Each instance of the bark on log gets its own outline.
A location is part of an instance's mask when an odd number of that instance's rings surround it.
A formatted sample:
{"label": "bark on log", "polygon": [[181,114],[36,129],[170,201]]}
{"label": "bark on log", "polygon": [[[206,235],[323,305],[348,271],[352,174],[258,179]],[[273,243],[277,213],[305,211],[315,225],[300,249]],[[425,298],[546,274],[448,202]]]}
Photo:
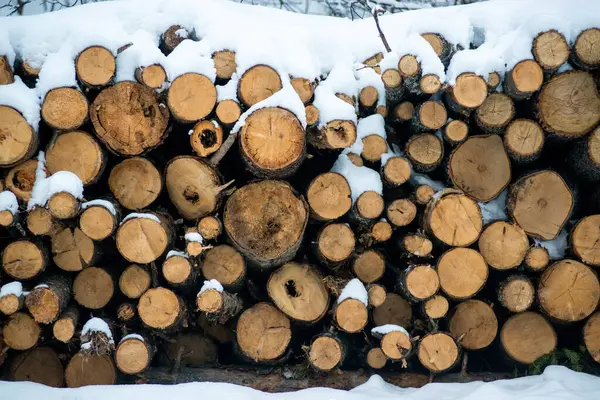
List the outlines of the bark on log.
{"label": "bark on log", "polygon": [[446,105],[448,110],[456,114],[463,116],[468,117],[474,109],[482,105],[488,94],[488,87],[484,79],[473,73],[462,73],[457,77],[455,85],[451,87],[445,94]]}
{"label": "bark on log", "polygon": [[398,325],[406,329],[409,327],[412,317],[412,309],[410,304],[401,296],[395,293],[388,293],[384,302],[381,306],[374,308],[372,318],[373,316],[373,321],[376,326],[382,326],[388,324]]}
{"label": "bark on log", "polygon": [[47,251],[40,242],[28,239],[20,239],[9,244],[4,250],[2,254],[2,267],[5,273],[12,278],[18,280],[27,280],[35,278],[43,272],[48,264],[48,258]]}
{"label": "bark on log", "polygon": [[161,46],[166,55],[170,53],[184,40],[194,36],[194,32],[190,32],[185,28],[179,25],[172,25],[162,34],[161,41]]}
{"label": "bark on log", "polygon": [[474,296],[482,289],[486,282],[489,274],[488,267],[482,255],[473,249],[465,248],[454,248],[446,252],[438,259],[437,268],[441,289],[451,298],[457,300],[467,299]]}
{"label": "bark on log", "polygon": [[550,353],[555,350],[557,343],[557,336],[551,324],[543,317],[539,314],[527,311],[522,313],[516,314],[509,318],[503,326],[500,333],[500,340],[503,348],[509,357],[518,362],[524,364],[530,364],[543,355]]}
{"label": "bark on log", "polygon": [[22,381],[34,382],[48,386],[60,388],[64,386],[64,369],[59,357],[55,351],[49,347],[37,347],[28,351],[18,354],[12,361],[7,369],[7,374],[8,380],[17,382]]}
{"label": "bark on log", "polygon": [[88,267],[78,273],[73,282],[73,298],[78,304],[86,308],[94,310],[100,309],[106,306],[112,298],[115,290],[115,284],[111,275],[104,269],[97,267]]}
{"label": "bark on log", "polygon": [[37,149],[38,143],[38,135],[34,130],[27,122],[20,112],[13,108],[8,106],[0,105],[0,130],[2,134],[0,141],[0,167],[10,167],[15,165],[30,158]]}
{"label": "bark on log", "polygon": [[[537,294],[541,309],[551,317],[561,322],[573,322],[582,320],[592,314],[597,307],[600,299],[600,285],[596,273],[589,267],[574,260],[564,259],[553,264],[544,271],[540,278]],[[564,300],[567,296],[569,300]]]}
{"label": "bark on log", "polygon": [[18,199],[28,203],[31,197],[31,193],[35,180],[35,173],[37,166],[37,159],[33,159],[22,162],[9,170],[4,181],[6,189],[12,191]]}
{"label": "bark on log", "polygon": [[269,107],[257,110],[248,116],[245,124],[241,129],[239,140],[241,157],[250,172],[260,178],[281,178],[290,176],[296,172],[304,160],[306,148],[306,134],[297,117],[291,111],[278,107]]}
{"label": "bark on log", "polygon": [[384,256],[377,250],[370,249],[356,255],[356,256],[353,260],[351,265],[354,275],[364,283],[367,284],[375,282],[379,280],[383,277],[386,267],[386,262]]}
{"label": "bark on log", "polygon": [[369,317],[367,306],[362,301],[352,298],[345,298],[342,302],[335,304],[333,313],[334,317],[334,321],[338,328],[345,332],[353,334],[362,331],[368,323]]}
{"label": "bark on log", "polygon": [[134,320],[137,315],[136,307],[134,304],[125,302],[120,304],[117,308],[117,317],[119,321],[126,324],[130,323]]}
{"label": "bark on log", "polygon": [[229,293],[225,291],[219,291],[215,289],[209,289],[197,294],[196,303],[198,309],[201,313],[205,314],[208,321],[222,325],[234,318],[243,310],[243,305],[240,299],[237,295]]}
{"label": "bark on log", "polygon": [[207,76],[197,73],[185,73],[174,79],[169,88],[167,94],[167,105],[173,116],[176,120],[182,123],[193,123],[207,117],[213,110],[216,104],[217,93],[213,83]]}
{"label": "bark on log", "polygon": [[315,254],[320,262],[327,266],[332,268],[340,265],[347,261],[354,251],[356,241],[354,233],[350,227],[342,223],[331,223],[323,227],[317,235],[313,245]]}
{"label": "bark on log", "polygon": [[155,218],[144,217],[145,214],[128,219],[121,223],[116,233],[116,246],[118,251],[127,261],[135,263],[150,263],[161,257],[170,246],[173,240],[174,232],[172,223],[164,214],[152,213],[146,213]]}
{"label": "bark on log", "polygon": [[34,318],[36,322],[43,324],[50,324],[57,320],[60,315],[66,308],[71,297],[71,282],[66,278],[59,276],[53,276],[41,280],[41,284],[37,286],[27,294],[25,301],[28,311]]}
{"label": "bark on log", "polygon": [[230,196],[225,206],[224,215],[224,226],[230,240],[237,249],[253,264],[262,269],[268,269],[291,260],[295,255],[300,245],[308,219],[308,207],[303,197],[297,194],[288,183],[281,181],[266,180],[249,184],[239,189]]}
{"label": "bark on log", "polygon": [[502,270],[506,270],[518,267],[523,261],[529,248],[529,240],[524,230],[517,225],[503,221],[496,221],[485,228],[480,237],[478,243],[478,247],[481,254],[489,266],[495,269]]}
{"label": "bark on log", "polygon": [[125,374],[132,375],[136,375],[144,371],[149,367],[155,352],[153,346],[149,341],[149,337],[136,334],[135,335],[127,336],[117,345],[115,353],[115,364],[118,369]]}
{"label": "bark on log", "polygon": [[412,164],[413,168],[418,172],[424,173],[433,171],[442,161],[444,154],[444,150],[442,142],[435,134],[425,133],[411,136],[406,145],[405,151]]}
{"label": "bark on log", "polygon": [[115,85],[102,90],[93,102],[90,111],[90,118],[96,134],[107,147],[111,151],[117,154],[127,156],[139,155],[153,148],[162,143],[168,133],[167,129],[169,117],[168,109],[160,103],[157,94],[150,88],[135,82],[120,82]]}
{"label": "bark on log", "polygon": [[444,332],[436,332],[425,335],[419,343],[417,352],[421,364],[430,371],[434,373],[442,373],[452,368],[457,364],[461,357],[461,349],[455,338],[448,333]]}
{"label": "bark on log", "polygon": [[591,357],[598,363],[600,363],[600,313],[597,312],[591,316],[586,323],[583,330],[583,341],[586,348]]}
{"label": "bark on log", "polygon": [[498,331],[498,320],[491,306],[479,300],[468,300],[457,305],[449,322],[449,331],[457,340],[464,349],[471,350],[478,350],[486,348],[492,343],[496,336]]}
{"label": "bark on log", "polygon": [[190,144],[195,153],[200,157],[207,157],[217,151],[223,143],[223,130],[219,124],[215,121],[203,120],[196,123],[191,131],[190,138]]}
{"label": "bark on log", "polygon": [[26,350],[30,349],[36,345],[40,338],[40,328],[37,322],[29,315],[23,312],[18,312],[8,316],[8,321],[4,323],[2,331],[4,342],[8,348],[16,350]]}
{"label": "bark on log", "polygon": [[384,71],[381,76],[386,92],[386,103],[390,105],[395,105],[399,103],[402,99],[404,95],[405,91],[405,87],[403,84],[402,76],[398,70],[394,68],[391,68]]}
{"label": "bark on log", "polygon": [[480,107],[478,107],[475,113],[475,119],[478,126],[488,134],[502,134],[507,126],[514,117],[515,113],[514,103],[510,97],[501,93],[491,93],[486,99]]}
{"label": "bark on log", "polygon": [[504,136],[504,146],[510,158],[518,164],[526,164],[537,160],[541,154],[544,146],[545,138],[544,132],[541,128],[538,123],[532,120],[520,118],[513,121],[507,126]]}
{"label": "bark on log", "polygon": [[449,63],[454,50],[452,45],[441,35],[437,33],[425,33],[421,35],[431,46],[443,64],[447,67]]}
{"label": "bark on log", "polygon": [[115,198],[124,208],[132,210],[140,210],[148,207],[157,199],[162,189],[163,183],[162,176],[152,162],[144,158],[138,157],[133,157],[124,160],[118,164],[114,166],[110,173],[108,180],[109,189]]}
{"label": "bark on log", "polygon": [[79,309],[75,306],[71,306],[63,313],[60,316],[53,324],[53,334],[54,338],[63,343],[68,343],[74,338],[77,326],[79,321],[80,315]]}
{"label": "bark on log", "polygon": [[568,155],[567,160],[567,164],[575,173],[578,177],[588,182],[596,182],[600,181],[600,128],[596,128],[589,136],[581,139],[577,142]]}
{"label": "bark on log", "polygon": [[556,30],[552,29],[553,30],[544,31],[537,35],[533,42],[532,51],[535,59],[545,72],[550,73],[554,72],[568,60],[570,51],[569,44],[563,35]]}
{"label": "bark on log", "polygon": [[315,177],[310,183],[306,193],[306,198],[313,218],[324,221],[333,220],[337,219],[345,215],[350,209],[352,204],[350,187],[345,177],[340,174],[332,172],[326,172]]}
{"label": "bark on log", "polygon": [[238,88],[238,97],[245,106],[249,107],[265,99],[282,88],[282,83],[281,78],[276,70],[266,65],[255,65],[245,71],[239,79]]}
{"label": "bark on log", "polygon": [[137,299],[149,289],[151,285],[151,273],[145,268],[136,264],[132,264],[125,268],[119,279],[119,287],[121,292],[127,297],[131,299]]}
{"label": "bark on log", "polygon": [[85,87],[100,88],[110,84],[114,77],[116,70],[116,61],[114,56],[107,48],[100,46],[90,46],[78,54],[75,61],[75,67],[77,78]]}
{"label": "bark on log", "polygon": [[107,355],[86,355],[81,352],[79,352],[70,359],[65,371],[65,380],[68,388],[76,388],[91,385],[112,385],[116,384],[117,378],[117,373],[111,356]]}
{"label": "bark on log", "polygon": [[578,68],[586,70],[594,70],[600,67],[600,51],[596,45],[597,41],[600,40],[600,29],[596,28],[590,28],[581,32],[577,37],[572,48],[570,61]]}
{"label": "bark on log", "polygon": [[349,147],[354,143],[357,137],[356,126],[354,122],[349,120],[338,120],[329,121],[323,128],[309,130],[307,134],[309,143],[316,148],[332,150],[341,149]]}
{"label": "bark on log", "polygon": [[569,217],[573,208],[574,196],[562,177],[554,171],[546,170],[529,174],[517,180],[510,186],[507,203],[507,211],[510,217],[531,236],[547,240],[552,240],[559,234]]}
{"label": "bark on log", "polygon": [[174,331],[180,328],[184,321],[185,317],[185,308],[183,300],[170,290],[165,288],[160,287],[147,290],[140,298],[138,305],[138,313],[143,323],[149,328],[167,332]]}
{"label": "bark on log", "polygon": [[[42,119],[52,128],[58,130],[77,130],[88,118],[88,110],[90,110],[88,101],[84,95],[78,88],[68,87],[59,87],[51,90],[46,94],[42,102],[41,113]],[[93,123],[94,107],[91,107],[91,117]]]}
{"label": "bark on log", "polygon": [[433,269],[431,265],[417,265],[413,266],[410,266],[403,270],[398,280],[398,285],[400,290],[404,297],[414,303],[421,302],[433,297],[438,291],[440,287],[440,281],[437,272]]}
{"label": "bark on log", "polygon": [[285,314],[294,321],[298,321],[305,324],[312,324],[317,322],[324,317],[329,308],[329,294],[323,282],[323,278],[319,272],[313,266],[289,262],[271,274],[267,284],[267,291],[269,296],[275,305]]}
{"label": "bark on log", "polygon": [[516,313],[525,311],[531,307],[535,298],[535,289],[530,279],[523,275],[511,275],[500,283],[498,287],[498,298],[501,304],[510,311]]}
{"label": "bark on log", "polygon": [[242,287],[246,273],[246,264],[244,259],[240,253],[232,247],[224,244],[216,246],[206,252],[201,267],[204,278],[208,280],[215,279],[221,283],[225,289],[236,292]]}

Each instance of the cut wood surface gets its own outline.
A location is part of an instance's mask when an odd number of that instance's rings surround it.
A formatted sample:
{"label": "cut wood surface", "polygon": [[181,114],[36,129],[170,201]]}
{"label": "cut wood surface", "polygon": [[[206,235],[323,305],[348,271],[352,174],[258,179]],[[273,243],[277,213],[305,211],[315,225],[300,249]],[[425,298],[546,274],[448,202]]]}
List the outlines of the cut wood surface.
{"label": "cut wood surface", "polygon": [[337,173],[329,172],[317,176],[310,184],[307,191],[306,196],[312,215],[318,219],[323,220],[333,220],[342,216],[348,212],[352,206],[351,193],[351,189],[345,177]]}
{"label": "cut wood surface", "polygon": [[9,167],[26,160],[32,156],[37,146],[38,142],[37,134],[20,113],[12,107],[0,105],[0,130],[2,134],[0,150],[0,167]]}
{"label": "cut wood surface", "polygon": [[101,148],[92,136],[85,132],[81,131],[65,132],[57,136],[50,144],[46,150],[46,168],[50,174],[63,170],[70,171],[79,177],[83,184],[86,185],[93,183],[99,178],[103,171],[105,164],[105,157]]}
{"label": "cut wood surface", "polygon": [[92,87],[101,87],[107,85],[111,80],[115,74],[116,68],[115,58],[107,48],[100,46],[91,46],[82,51],[77,57],[75,61],[75,66],[77,77],[84,85]]}
{"label": "cut wood surface", "polygon": [[450,298],[457,299],[466,299],[473,296],[482,289],[486,282],[489,274],[488,267],[482,255],[478,252],[472,249],[466,248],[454,248],[446,252],[438,259],[437,268],[440,283],[440,287]]}
{"label": "cut wood surface", "polygon": [[490,345],[495,338],[498,330],[498,323],[497,318],[492,308],[487,304],[479,300],[468,300],[458,304],[454,310],[449,322],[449,328],[450,332],[458,341],[462,347],[468,350],[477,350],[482,349]]}
{"label": "cut wood surface", "polygon": [[445,332],[431,333],[422,338],[418,346],[418,357],[423,366],[432,372],[437,373],[446,371],[454,366],[460,358],[460,348],[455,339],[449,334]]}
{"label": "cut wood surface", "polygon": [[573,251],[581,261],[589,265],[596,266],[600,266],[600,242],[598,239],[600,236],[600,215],[591,215],[579,220],[572,230],[570,239]]}
{"label": "cut wood surface", "polygon": [[538,123],[532,120],[522,118],[513,120],[506,128],[504,135],[504,145],[509,156],[518,163],[526,163],[534,161],[541,155],[545,140],[545,135]]}
{"label": "cut wood surface", "polygon": [[497,221],[486,227],[479,238],[478,247],[481,254],[489,266],[496,269],[504,270],[518,267],[524,259],[529,248],[529,241],[527,235],[518,225],[509,223],[504,221]]}
{"label": "cut wood surface", "polygon": [[[87,120],[88,116],[89,103],[85,96],[78,89],[70,87],[59,87],[51,90],[46,94],[42,102],[41,115],[44,121],[51,127],[58,130],[74,130],[78,128]],[[90,119],[94,122],[94,109],[92,106]]]}
{"label": "cut wood surface", "polygon": [[161,175],[154,165],[148,159],[137,157],[133,157],[124,160],[115,166],[111,171],[108,180],[109,189],[115,198],[124,208],[132,210],[140,210],[146,208],[156,200],[162,190],[163,182]]}
{"label": "cut wood surface", "polygon": [[265,99],[282,88],[282,83],[279,74],[272,68],[266,65],[255,65],[243,73],[240,78],[238,88],[238,96],[241,102],[248,107],[249,107]]}
{"label": "cut wood surface", "polygon": [[208,116],[212,111],[216,104],[216,90],[214,85],[208,77],[197,73],[186,73],[175,78],[168,90],[167,101],[169,109],[175,118],[184,123],[192,123]]}
{"label": "cut wood surface", "polygon": [[509,357],[521,363],[528,364],[532,363],[540,357],[553,351],[556,347],[557,343],[557,339],[555,331],[550,323],[543,317],[539,314],[529,311],[514,315],[506,321],[501,330],[500,335],[501,345],[505,350]]}
{"label": "cut wood surface", "polygon": [[242,353],[251,360],[257,362],[274,361],[283,356],[286,351],[291,339],[290,321],[283,313],[273,306],[267,303],[258,303],[257,305],[244,311],[237,322],[236,335],[237,343]]}

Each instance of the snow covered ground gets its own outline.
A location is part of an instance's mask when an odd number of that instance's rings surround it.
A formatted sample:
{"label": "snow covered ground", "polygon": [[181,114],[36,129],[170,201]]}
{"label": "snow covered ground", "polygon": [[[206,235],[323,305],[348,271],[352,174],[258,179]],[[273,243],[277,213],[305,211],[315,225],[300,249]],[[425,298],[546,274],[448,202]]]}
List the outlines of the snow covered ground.
{"label": "snow covered ground", "polygon": [[74,389],[57,389],[29,383],[0,382],[0,400],[32,399],[55,400],[105,400],[132,399],[155,400],[169,399],[186,400],[223,400],[270,400],[400,400],[600,400],[600,378],[585,374],[575,372],[563,367],[548,367],[542,375],[487,383],[479,382],[457,384],[441,383],[433,383],[418,389],[403,389],[387,384],[378,376],[374,376],[366,383],[348,392],[324,388],[313,388],[291,393],[275,394],[268,394],[248,388],[225,383],[191,383],[172,386],[147,385],[99,386]]}

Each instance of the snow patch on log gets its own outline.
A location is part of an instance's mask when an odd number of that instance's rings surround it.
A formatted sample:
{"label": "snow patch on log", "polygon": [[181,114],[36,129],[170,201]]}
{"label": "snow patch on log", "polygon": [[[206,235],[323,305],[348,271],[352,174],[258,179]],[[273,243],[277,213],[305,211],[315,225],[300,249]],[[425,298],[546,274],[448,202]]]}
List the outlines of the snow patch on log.
{"label": "snow patch on log", "polygon": [[121,343],[129,339],[135,339],[145,342],[144,338],[141,335],[137,334],[133,333],[135,334],[129,334],[125,336],[121,339],[119,343]]}
{"label": "snow patch on log", "polygon": [[375,327],[371,329],[371,333],[374,337],[379,338],[380,338],[387,334],[391,332],[398,331],[404,333],[410,340],[410,335],[407,330],[400,326],[393,324],[386,324],[384,325]]}
{"label": "snow patch on log", "polygon": [[0,29],[0,55],[6,56],[9,65],[14,65],[16,58],[16,54],[11,44],[9,39],[8,32]]}
{"label": "snow patch on log", "polygon": [[419,33],[433,32],[437,32],[442,35],[445,39],[452,43],[452,41],[447,37],[446,32],[442,33],[442,29],[430,27],[430,30],[422,32],[409,34],[409,35],[399,42],[399,44],[394,46],[394,50],[399,54],[401,58],[406,55],[411,55],[415,56],[420,65],[422,75],[432,74],[438,76],[441,82],[444,82],[446,76],[444,66],[440,59],[431,46]]}
{"label": "snow patch on log", "polygon": [[238,75],[234,72],[231,78],[225,85],[216,85],[217,95],[217,102],[227,100],[231,100],[238,101],[237,96],[237,91],[239,79]]}
{"label": "snow patch on log", "polygon": [[185,39],[167,57],[164,65],[168,76],[171,82],[180,76],[186,73],[197,73],[205,76],[214,82],[216,78],[216,72],[212,58],[208,56],[211,52],[204,41],[197,42],[189,39]]}
{"label": "snow patch on log", "polygon": [[109,201],[100,199],[95,199],[97,200],[92,200],[81,204],[81,209],[84,210],[90,207],[95,206],[99,206],[104,208],[109,211],[112,215],[116,216],[117,212],[113,204]]}
{"label": "snow patch on log", "polygon": [[18,202],[16,197],[13,192],[7,190],[0,193],[0,212],[4,211],[8,211],[14,215],[18,212]]}
{"label": "snow patch on log", "polygon": [[185,234],[185,240],[191,242],[197,242],[202,244],[204,241],[204,239],[200,233],[196,232],[190,232]]}
{"label": "snow patch on log", "polygon": [[140,30],[133,33],[131,37],[131,45],[118,55],[117,60],[116,82],[127,81],[136,81],[135,74],[136,69],[140,67],[146,67],[157,64],[163,66],[165,65],[167,57],[159,50],[157,37],[152,35],[145,31]]}
{"label": "snow patch on log", "polygon": [[[86,322],[83,327],[81,331],[81,336],[89,335],[94,332],[104,333],[111,343],[114,343],[113,336],[111,331],[107,323],[103,320],[99,318],[92,318]],[[82,349],[84,345],[82,342]]]}
{"label": "snow patch on log", "polygon": [[534,238],[534,243],[546,249],[551,260],[558,260],[564,258],[568,245],[568,231],[565,229],[563,229],[554,240],[544,241]]}
{"label": "snow patch on log", "polygon": [[424,174],[417,173],[414,171],[412,171],[410,182],[415,186],[423,185],[427,185],[434,189],[434,191],[438,192],[446,188],[446,187],[442,182],[433,180],[428,176]]}
{"label": "snow patch on log", "polygon": [[0,288],[0,299],[6,296],[13,295],[17,297],[20,297],[24,295],[23,287],[21,282],[17,281],[16,281],[5,284],[1,287]]}
{"label": "snow patch on log", "polygon": [[152,214],[146,213],[130,213],[121,221],[120,225],[124,224],[127,220],[135,218],[144,218],[152,220],[160,224],[160,222],[159,218]]}
{"label": "snow patch on log", "polygon": [[359,167],[353,164],[346,154],[340,154],[340,155],[332,167],[331,172],[337,172],[345,177],[350,186],[353,203],[355,202],[361,194],[367,191],[373,191],[381,195],[383,192],[383,186],[380,174],[377,172],[365,166]]}
{"label": "snow patch on log", "polygon": [[171,257],[178,256],[186,258],[189,258],[188,254],[184,252],[175,250],[171,250],[167,253],[166,258],[167,259]]}
{"label": "snow patch on log", "polygon": [[375,88],[378,93],[378,97],[377,101],[376,106],[386,106],[386,96],[385,87],[381,78],[381,77],[374,69],[358,63],[355,67],[355,75],[358,85],[359,91],[366,87],[371,86]]}
{"label": "snow patch on log", "polygon": [[205,280],[202,287],[201,288],[197,295],[198,296],[199,296],[203,293],[208,290],[215,290],[219,292],[223,292],[224,288],[223,287],[219,281],[215,279],[211,279],[209,280]]}
{"label": "snow patch on log", "polygon": [[365,304],[366,307],[368,307],[368,293],[362,282],[359,279],[355,278],[350,280],[343,289],[340,295],[337,300],[338,305],[339,304],[346,299],[350,298],[358,300]]}
{"label": "snow patch on log", "polygon": [[40,99],[39,99],[35,89],[28,88],[23,82],[19,76],[14,76],[14,83],[5,85],[0,85],[0,105],[9,106],[21,113],[29,125],[37,132],[39,126],[40,116]]}
{"label": "snow patch on log", "polygon": [[36,86],[36,90],[38,95],[42,101],[50,90],[61,87],[71,87],[79,90],[76,77],[75,62],[76,55],[71,44],[66,43],[55,53],[48,54],[40,71]]}
{"label": "snow patch on log", "polygon": [[504,189],[496,198],[488,202],[477,202],[481,210],[484,226],[494,221],[504,220],[508,219],[506,212],[506,206],[508,190]]}

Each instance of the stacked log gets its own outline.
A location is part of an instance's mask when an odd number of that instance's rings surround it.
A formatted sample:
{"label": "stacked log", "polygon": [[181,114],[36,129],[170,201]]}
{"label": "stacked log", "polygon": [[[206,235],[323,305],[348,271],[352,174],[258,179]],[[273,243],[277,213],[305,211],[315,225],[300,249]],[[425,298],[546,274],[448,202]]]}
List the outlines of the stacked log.
{"label": "stacked log", "polygon": [[[0,105],[0,366],[7,379],[73,387],[127,381],[122,374],[151,379],[155,371],[216,363],[262,365],[303,363],[311,367],[304,372],[321,376],[342,369],[410,370],[440,374],[467,365],[466,353],[502,351],[507,357],[494,357],[492,369],[528,365],[562,345],[563,332],[583,329],[583,342],[591,358],[600,363],[600,285],[595,268],[600,266],[600,214],[580,198],[593,197],[589,185],[600,180],[600,94],[595,83],[600,53],[593,43],[600,31],[594,28],[581,32],[571,47],[558,30],[542,31],[532,42],[532,58],[483,76],[465,70],[448,86],[436,74],[426,74],[417,55],[405,54],[381,73],[381,82],[332,89],[334,79],[282,75],[278,68],[263,63],[239,68],[235,52],[223,48],[208,57],[216,77],[188,71],[171,79],[166,66],[155,64],[136,69],[135,80],[114,82],[119,58],[101,45],[81,50],[73,64],[78,86],[52,88],[41,101],[41,128],[36,132],[17,109]],[[165,55],[186,52],[184,36],[196,40],[194,32],[176,24],[162,34],[161,49]],[[446,68],[457,48],[439,33],[422,34]],[[83,195],[63,185],[40,200],[40,188],[67,173],[83,187]],[[0,56],[0,83],[7,84],[28,70],[15,70]],[[111,334],[82,332],[82,326],[98,315]],[[295,96],[292,106],[272,100],[280,90]],[[324,100],[329,94],[341,116],[331,120]],[[379,69],[382,53],[365,60],[366,68]],[[569,251],[563,255],[556,247],[566,237]],[[226,85],[234,89],[226,99],[217,94]],[[575,68],[562,72],[567,61]]]}

